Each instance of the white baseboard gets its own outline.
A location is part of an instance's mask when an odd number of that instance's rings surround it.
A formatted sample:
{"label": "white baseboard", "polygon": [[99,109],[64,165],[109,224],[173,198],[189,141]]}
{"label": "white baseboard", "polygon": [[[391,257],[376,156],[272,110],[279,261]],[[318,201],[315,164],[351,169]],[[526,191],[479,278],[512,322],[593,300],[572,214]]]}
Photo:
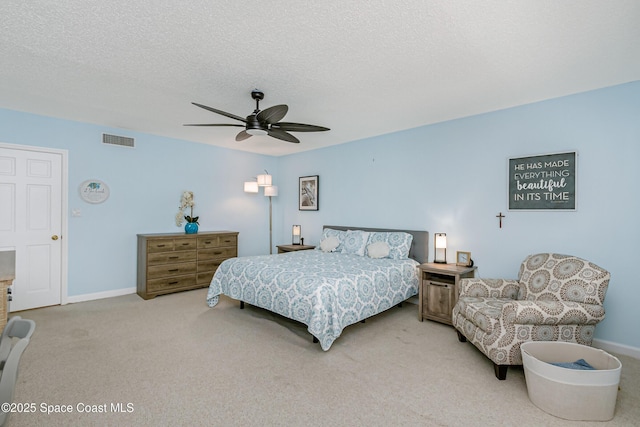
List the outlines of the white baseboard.
{"label": "white baseboard", "polygon": [[71,296],[67,298],[67,303],[75,303],[113,297],[137,293],[137,288],[133,287],[131,288],[127,288],[110,291],[100,292],[96,293]]}
{"label": "white baseboard", "polygon": [[632,357],[640,360],[640,348],[628,346],[621,344],[613,342],[597,339],[594,338],[592,343],[593,347],[599,348],[603,350],[618,354]]}

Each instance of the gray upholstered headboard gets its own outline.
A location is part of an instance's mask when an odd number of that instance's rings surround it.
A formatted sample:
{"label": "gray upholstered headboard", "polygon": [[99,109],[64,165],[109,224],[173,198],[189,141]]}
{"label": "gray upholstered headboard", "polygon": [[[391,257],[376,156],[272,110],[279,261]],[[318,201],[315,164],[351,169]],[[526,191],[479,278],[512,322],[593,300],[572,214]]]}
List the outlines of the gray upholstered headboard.
{"label": "gray upholstered headboard", "polygon": [[413,235],[413,239],[409,254],[409,257],[421,263],[427,263],[429,254],[429,233],[426,231],[404,230],[396,229],[370,228],[347,226],[342,226],[324,225],[323,229],[328,228],[345,231],[350,230],[376,231],[383,232],[405,232]]}

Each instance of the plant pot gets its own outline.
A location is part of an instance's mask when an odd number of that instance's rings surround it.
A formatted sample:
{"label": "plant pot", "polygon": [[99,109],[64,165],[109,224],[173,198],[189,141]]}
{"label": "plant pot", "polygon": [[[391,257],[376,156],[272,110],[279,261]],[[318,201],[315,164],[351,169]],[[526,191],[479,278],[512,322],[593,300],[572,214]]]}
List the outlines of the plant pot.
{"label": "plant pot", "polygon": [[185,226],[185,233],[188,234],[196,234],[198,231],[198,224],[194,222],[195,223],[186,223]]}

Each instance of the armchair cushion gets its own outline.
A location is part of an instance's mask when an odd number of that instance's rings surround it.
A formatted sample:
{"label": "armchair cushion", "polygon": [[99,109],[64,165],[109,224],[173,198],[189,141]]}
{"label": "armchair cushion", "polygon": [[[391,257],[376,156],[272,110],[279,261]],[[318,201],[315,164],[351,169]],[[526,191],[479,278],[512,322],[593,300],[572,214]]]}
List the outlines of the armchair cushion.
{"label": "armchair cushion", "polygon": [[605,316],[604,308],[598,305],[586,304],[571,302],[549,301],[542,300],[540,301],[515,301],[511,302],[509,307],[504,306],[502,316],[507,316],[507,310],[513,310],[513,319],[510,319],[512,324],[547,324],[551,325],[574,324],[596,324],[603,320]]}
{"label": "armchair cushion", "polygon": [[510,299],[504,299],[477,297],[465,296],[467,297],[460,297],[456,306],[458,314],[469,320],[469,326],[473,325],[475,329],[478,328],[485,334],[492,334],[499,326],[500,318],[503,306],[511,301]]}

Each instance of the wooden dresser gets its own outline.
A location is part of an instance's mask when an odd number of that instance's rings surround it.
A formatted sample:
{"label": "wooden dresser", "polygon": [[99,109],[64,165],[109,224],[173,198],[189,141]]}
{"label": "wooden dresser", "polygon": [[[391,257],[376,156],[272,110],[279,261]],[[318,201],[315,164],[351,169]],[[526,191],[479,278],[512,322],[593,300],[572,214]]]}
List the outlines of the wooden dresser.
{"label": "wooden dresser", "polygon": [[144,234],[138,234],[137,287],[137,292],[142,298],[147,299],[153,298],[158,295],[205,287],[209,285],[216,269],[224,260],[237,256],[237,240],[238,232],[228,231],[219,231],[215,232],[200,232],[196,234],[174,233]]}

